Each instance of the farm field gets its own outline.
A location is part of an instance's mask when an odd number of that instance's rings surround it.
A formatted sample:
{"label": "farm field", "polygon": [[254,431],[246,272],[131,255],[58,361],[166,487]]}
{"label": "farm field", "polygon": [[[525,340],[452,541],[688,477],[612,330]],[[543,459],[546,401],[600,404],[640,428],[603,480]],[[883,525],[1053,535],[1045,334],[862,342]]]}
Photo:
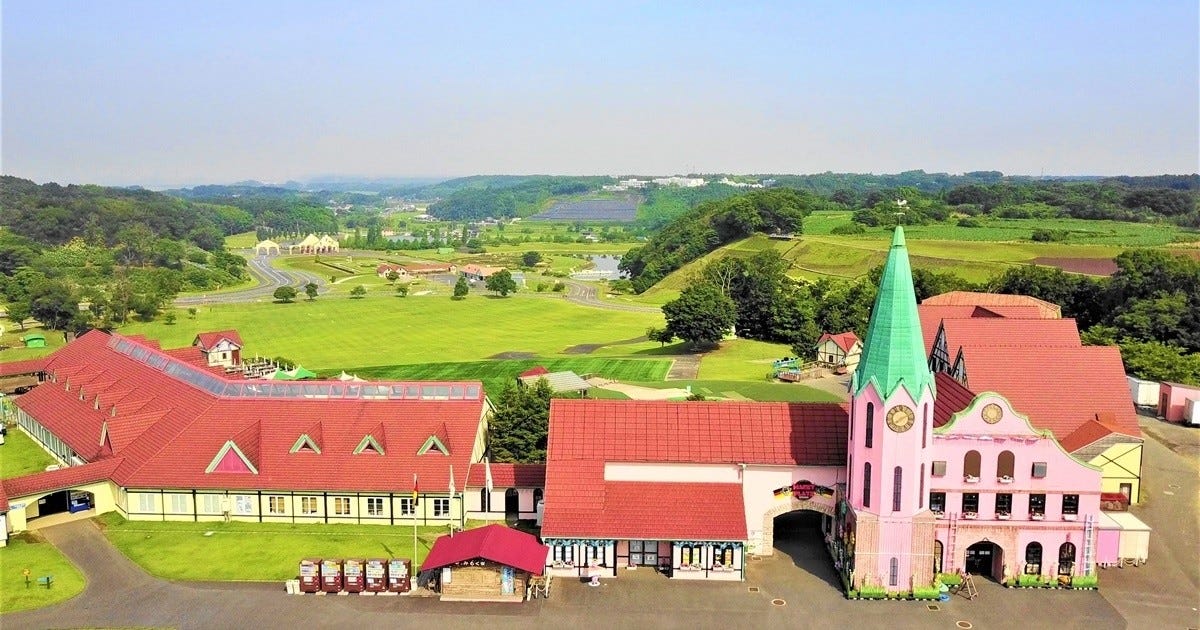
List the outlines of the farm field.
{"label": "farm field", "polygon": [[592,374],[623,381],[663,381],[672,362],[665,360],[594,358],[552,358],[441,363],[431,363],[355,368],[346,371],[364,378],[383,380],[481,380],[489,396],[495,397],[522,372],[539,365],[553,372],[570,370],[582,376]]}
{"label": "farm field", "polygon": [[419,567],[437,537],[447,532],[445,527],[418,527],[417,556],[413,557],[413,527],[400,525],[392,527],[382,525],[254,523],[240,522],[168,522],[128,521],[113,512],[96,518],[109,541],[133,561],[152,574],[165,579],[196,581],[273,581],[295,578],[299,560],[310,557],[409,558]]}
{"label": "farm field", "polygon": [[772,382],[763,380],[756,382],[729,380],[705,380],[704,379],[650,382],[633,382],[629,384],[658,389],[673,388],[691,388],[692,393],[699,393],[708,398],[723,398],[733,400],[745,400],[765,402],[841,402],[841,398],[833,394],[811,387],[800,384]]}
{"label": "farm field", "polygon": [[529,218],[530,221],[568,221],[581,220],[623,222],[631,222],[635,219],[640,199],[638,195],[628,195],[623,197],[601,198],[591,198],[557,201],[540,213]]}
{"label": "farm field", "polygon": [[[67,600],[82,592],[87,582],[78,569],[52,545],[39,539],[34,535],[26,533],[10,538],[6,546],[0,548],[0,613],[4,613],[41,607]],[[54,576],[53,584],[50,589],[37,585],[36,579],[46,575]],[[27,587],[21,570],[26,568],[30,570],[30,579],[34,583]]]}
{"label": "farm field", "polygon": [[344,367],[454,361],[476,361],[494,357],[513,358],[512,353],[524,353],[532,357],[560,357],[566,349],[579,344],[609,344],[644,335],[647,327],[664,325],[661,314],[601,310],[579,306],[554,296],[494,298],[473,293],[464,300],[454,301],[443,295],[398,298],[379,290],[359,300],[323,296],[311,302],[303,299],[291,304],[270,303],[217,304],[201,307],[195,319],[182,317],[172,326],[160,321],[131,323],[118,330],[124,334],[142,334],[160,341],[165,349],[189,345],[198,332],[233,328],[241,331],[248,353],[271,357],[281,356],[315,370],[337,370]]}

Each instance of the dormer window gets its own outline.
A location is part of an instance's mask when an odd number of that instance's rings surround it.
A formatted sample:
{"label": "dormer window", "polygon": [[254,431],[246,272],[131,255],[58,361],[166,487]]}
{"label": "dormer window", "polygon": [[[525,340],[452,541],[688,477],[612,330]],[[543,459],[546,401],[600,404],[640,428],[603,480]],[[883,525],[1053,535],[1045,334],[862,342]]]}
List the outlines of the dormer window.
{"label": "dormer window", "polygon": [[307,434],[302,434],[293,445],[290,450],[290,453],[299,453],[306,452],[319,454],[322,452],[313,439]]}
{"label": "dormer window", "polygon": [[439,437],[431,435],[424,443],[418,451],[417,455],[423,455],[431,451],[435,451],[443,455],[449,455],[449,450]]}
{"label": "dormer window", "polygon": [[377,440],[373,436],[368,434],[360,442],[353,452],[356,455],[364,453],[371,453],[380,455],[384,455],[384,450]]}

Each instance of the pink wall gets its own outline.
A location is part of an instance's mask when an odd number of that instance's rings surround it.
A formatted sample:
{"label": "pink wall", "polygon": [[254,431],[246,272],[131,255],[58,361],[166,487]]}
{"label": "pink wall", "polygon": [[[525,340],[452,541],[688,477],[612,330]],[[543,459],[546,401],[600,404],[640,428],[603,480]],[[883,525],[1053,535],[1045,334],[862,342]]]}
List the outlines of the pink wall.
{"label": "pink wall", "polygon": [[[867,385],[852,401],[852,429],[849,441],[848,482],[849,492],[848,501],[855,511],[878,515],[880,519],[880,536],[878,549],[858,548],[855,572],[894,590],[908,590],[912,588],[912,568],[910,557],[912,542],[911,518],[927,508],[925,497],[929,490],[930,461],[933,453],[932,416],[933,397],[927,388],[915,401],[905,387],[898,387],[887,401],[883,401],[873,383]],[[916,417],[912,427],[900,434],[889,428],[886,421],[888,411],[899,405],[905,405],[914,410]],[[870,506],[864,505],[864,465],[871,462]],[[873,405],[873,445],[869,449],[866,445],[868,404]],[[894,510],[895,470],[898,466],[901,470],[900,510]],[[898,582],[894,588],[889,583],[890,561],[894,556],[898,561]],[[876,553],[872,567],[860,559]],[[923,464],[925,468],[923,484],[920,470]]]}
{"label": "pink wall", "polygon": [[[938,538],[945,543],[948,539],[951,512],[959,518],[953,553],[947,548],[944,569],[952,571],[962,567],[967,547],[986,538],[1002,547],[1004,568],[1013,575],[1024,571],[1026,546],[1033,541],[1043,546],[1042,573],[1049,575],[1057,569],[1060,544],[1070,542],[1076,546],[1075,575],[1088,572],[1083,562],[1085,522],[1088,516],[1098,518],[1100,510],[1101,471],[1074,459],[1064,451],[1052,436],[1040,434],[999,395],[985,393],[979,395],[965,411],[935,433],[932,460],[946,462],[946,475],[930,478],[931,492],[946,492],[945,517],[938,524]],[[980,453],[979,481],[967,482],[964,475],[965,457],[970,450]],[[999,456],[1005,451],[1013,453],[1012,482],[1003,484],[998,477]],[[963,519],[963,493],[979,493],[979,502],[976,520]],[[997,494],[1012,494],[1011,514],[1008,520],[997,519]],[[1030,513],[1030,497],[1033,493],[1046,495],[1043,519],[1033,519]],[[1078,495],[1078,510],[1074,518],[1063,513],[1064,494]],[[985,422],[982,412],[991,405],[998,405],[1000,419],[994,423]],[[1032,471],[1034,462],[1046,463],[1046,477],[1035,478]]]}
{"label": "pink wall", "polygon": [[1160,383],[1160,390],[1158,414],[1171,422],[1182,422],[1185,416],[1186,408],[1186,401],[1190,399],[1200,399],[1200,389],[1171,383]]}

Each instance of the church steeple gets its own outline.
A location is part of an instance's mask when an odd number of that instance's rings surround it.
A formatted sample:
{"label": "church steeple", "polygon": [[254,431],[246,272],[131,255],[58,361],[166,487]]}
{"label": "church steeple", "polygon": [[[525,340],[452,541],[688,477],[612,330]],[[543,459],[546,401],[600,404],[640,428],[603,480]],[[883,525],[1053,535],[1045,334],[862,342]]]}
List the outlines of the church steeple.
{"label": "church steeple", "polygon": [[898,386],[904,386],[913,400],[920,399],[925,387],[934,388],[933,378],[927,363],[913,285],[912,275],[902,226],[897,225],[883,272],[859,363],[852,379],[852,393],[858,395],[873,380],[881,399],[887,400]]}

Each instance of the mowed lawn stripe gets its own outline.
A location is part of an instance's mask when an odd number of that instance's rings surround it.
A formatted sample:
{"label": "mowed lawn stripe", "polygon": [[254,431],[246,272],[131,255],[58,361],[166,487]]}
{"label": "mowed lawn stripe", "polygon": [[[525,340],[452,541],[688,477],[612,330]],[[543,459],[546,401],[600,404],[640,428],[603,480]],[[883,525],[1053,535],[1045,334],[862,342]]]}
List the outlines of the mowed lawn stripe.
{"label": "mowed lawn stripe", "polygon": [[479,380],[483,382],[487,393],[492,396],[497,396],[507,383],[514,381],[519,374],[535,366],[542,366],[552,372],[563,371],[573,371],[580,375],[594,374],[607,378],[625,381],[662,381],[670,369],[671,361],[659,359],[655,360],[596,358],[549,358],[541,359],[502,360],[413,364],[348,368],[347,372],[364,378],[387,380]]}
{"label": "mowed lawn stripe", "polygon": [[267,302],[202,306],[195,319],[186,316],[169,325],[162,321],[132,323],[120,328],[122,334],[142,334],[159,341],[165,349],[190,345],[198,332],[235,328],[242,334],[247,356],[285,357],[310,369],[337,369],[343,366],[482,360],[506,352],[521,352],[552,357],[577,344],[607,344],[642,336],[649,326],[663,326],[662,314],[603,310],[574,304],[562,299],[513,297],[491,298],[475,294],[458,302],[443,296],[413,296],[402,298],[370,292],[364,300],[322,296],[311,302],[303,299],[288,305]]}

